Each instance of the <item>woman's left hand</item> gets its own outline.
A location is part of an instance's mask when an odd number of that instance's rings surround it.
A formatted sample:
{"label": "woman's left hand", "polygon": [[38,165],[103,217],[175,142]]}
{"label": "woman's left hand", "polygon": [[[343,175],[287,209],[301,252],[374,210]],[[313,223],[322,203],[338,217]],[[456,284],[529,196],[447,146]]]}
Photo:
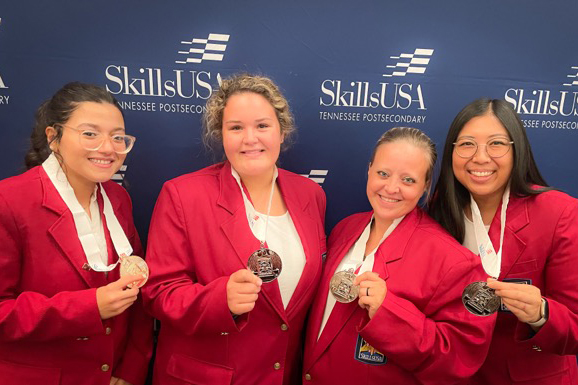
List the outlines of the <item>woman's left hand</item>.
{"label": "woman's left hand", "polygon": [[130,383],[122,379],[114,377],[111,377],[110,384],[111,385],[131,385]]}
{"label": "woman's left hand", "polygon": [[354,281],[354,285],[359,285],[359,306],[368,310],[368,313],[371,320],[381,305],[386,296],[387,290],[386,282],[382,279],[381,279],[377,273],[368,271],[356,277]]}
{"label": "woman's left hand", "polygon": [[495,290],[496,294],[501,297],[504,305],[522,322],[528,323],[535,322],[541,319],[541,303],[542,299],[540,289],[534,285],[501,282],[489,277],[487,281],[489,287]]}

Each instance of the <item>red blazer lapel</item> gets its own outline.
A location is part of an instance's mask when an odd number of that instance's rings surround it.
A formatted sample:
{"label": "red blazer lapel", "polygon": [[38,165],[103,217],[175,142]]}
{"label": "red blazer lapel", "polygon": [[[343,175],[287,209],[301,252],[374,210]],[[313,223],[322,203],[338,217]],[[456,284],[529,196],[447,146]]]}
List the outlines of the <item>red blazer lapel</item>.
{"label": "red blazer lapel", "polygon": [[68,259],[73,269],[84,280],[88,287],[98,287],[107,282],[104,279],[104,275],[91,269],[82,268],[88,263],[85,254],[77,235],[77,232],[72,214],[62,199],[54,186],[43,169],[40,169],[41,181],[43,189],[43,201],[42,206],[56,214],[56,220],[48,230],[49,233],[61,250],[63,255]]}
{"label": "red blazer lapel", "polygon": [[[247,268],[247,263],[251,254],[260,248],[260,242],[255,237],[249,227],[243,200],[239,187],[232,175],[230,163],[226,162],[220,172],[220,195],[216,203],[232,215],[221,224],[221,228],[225,234],[236,254],[239,260],[239,269],[243,268]],[[277,281],[273,281],[262,285],[261,292],[267,301],[285,322],[287,321]]]}
{"label": "red blazer lapel", "polygon": [[[525,249],[526,244],[516,233],[529,224],[529,217],[527,205],[527,199],[511,196],[506,215],[506,225],[504,235],[504,244],[502,253],[501,270],[499,279],[502,279],[507,276],[510,270],[520,257]],[[490,238],[495,248],[499,245],[500,231],[500,218],[501,204],[492,221],[490,229]]]}
{"label": "red blazer lapel", "polygon": [[[338,239],[335,244],[330,245],[328,252],[328,258],[329,264],[324,267],[323,272],[321,285],[315,300],[309,322],[310,327],[306,337],[306,354],[304,362],[306,371],[315,363],[339,333],[346,323],[349,318],[355,313],[356,309],[362,310],[355,301],[348,304],[336,303],[320,336],[319,332],[325,309],[327,302],[330,281],[341,261],[357,240],[367,225],[372,215],[372,211],[364,214],[355,224],[343,229],[340,233],[331,236]],[[347,233],[352,234],[347,237]]]}

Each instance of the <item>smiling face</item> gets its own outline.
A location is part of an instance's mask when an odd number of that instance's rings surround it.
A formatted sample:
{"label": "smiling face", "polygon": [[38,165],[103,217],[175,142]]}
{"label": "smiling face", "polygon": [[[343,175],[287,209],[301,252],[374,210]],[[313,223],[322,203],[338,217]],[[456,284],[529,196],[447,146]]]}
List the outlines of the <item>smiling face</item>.
{"label": "smiling face", "polygon": [[267,99],[258,94],[250,92],[244,92],[230,96],[223,112],[223,119],[222,134],[224,151],[233,168],[238,172],[241,178],[268,175],[272,173],[280,152],[280,148],[283,138],[277,116],[274,109]]}
{"label": "smiling face", "polygon": [[393,220],[409,213],[414,209],[427,187],[426,175],[431,163],[426,150],[402,139],[380,145],[376,151],[374,161],[370,166],[368,172],[367,193],[368,199],[374,211],[375,220],[388,227]]}
{"label": "smiling face", "polygon": [[[119,155],[115,152],[109,139],[111,134],[124,134],[124,120],[120,111],[117,107],[109,103],[81,102],[71,114],[69,119],[64,123],[62,128],[63,132],[60,141],[51,143],[51,149],[60,155],[68,181],[74,187],[78,184],[85,185],[108,181],[119,169],[126,158],[126,154]],[[98,150],[90,151],[83,148],[80,142],[80,135],[83,130],[99,132],[107,138]],[[54,127],[47,127],[46,132],[49,143],[56,133]]]}
{"label": "smiling face", "polygon": [[[511,148],[504,156],[497,158],[491,158],[488,154],[485,146],[479,146],[474,156],[470,158],[463,158],[458,155],[454,147],[452,158],[453,171],[456,178],[472,195],[477,202],[485,200],[499,201],[510,178],[513,166],[513,152]],[[464,125],[455,142],[467,139],[475,142],[479,145],[486,144],[492,140],[507,142],[511,140],[507,130],[493,114],[489,113],[485,115],[474,117]]]}

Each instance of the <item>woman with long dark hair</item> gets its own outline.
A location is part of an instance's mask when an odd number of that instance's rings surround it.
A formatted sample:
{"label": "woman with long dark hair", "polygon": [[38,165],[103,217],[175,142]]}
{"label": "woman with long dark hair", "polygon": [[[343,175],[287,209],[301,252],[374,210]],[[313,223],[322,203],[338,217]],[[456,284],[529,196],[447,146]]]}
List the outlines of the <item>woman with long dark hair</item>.
{"label": "woman with long dark hair", "polygon": [[430,206],[430,214],[461,243],[479,256],[489,277],[487,284],[502,301],[496,301],[498,314],[491,345],[485,364],[471,380],[476,384],[578,384],[576,359],[573,355],[578,353],[578,246],[578,200],[550,188],[538,170],[523,124],[509,103],[502,100],[479,99],[466,106],[455,118],[450,128],[445,142],[440,175]]}
{"label": "woman with long dark hair", "polygon": [[[152,348],[152,320],[144,314],[138,293],[145,276],[133,273],[143,262],[132,253],[142,255],[142,248],[133,222],[131,201],[126,191],[110,179],[120,167],[134,144],[135,138],[126,134],[122,112],[115,98],[100,86],[70,82],[39,107],[31,138],[32,146],[26,157],[28,172],[0,181],[0,383],[20,385],[76,385],[80,384],[109,385],[144,384]],[[122,266],[117,268],[120,257]]]}

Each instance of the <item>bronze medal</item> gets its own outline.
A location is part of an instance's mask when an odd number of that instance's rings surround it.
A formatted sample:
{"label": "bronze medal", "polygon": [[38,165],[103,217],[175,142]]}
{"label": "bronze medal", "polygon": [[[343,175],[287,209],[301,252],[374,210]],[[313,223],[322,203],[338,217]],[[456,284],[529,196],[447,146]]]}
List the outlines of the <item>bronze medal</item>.
{"label": "bronze medal", "polygon": [[121,277],[133,275],[142,275],[144,278],[140,281],[136,281],[127,285],[131,289],[136,283],[139,288],[143,286],[148,279],[149,275],[149,270],[148,266],[145,261],[141,257],[135,256],[130,256],[122,255],[120,258],[120,275]]}
{"label": "bronze medal", "polygon": [[354,280],[355,280],[356,276],[352,268],[347,270],[335,273],[330,282],[330,290],[333,295],[338,302],[345,303],[349,303],[355,300],[358,296],[359,290],[359,286],[352,285]]}
{"label": "bronze medal", "polygon": [[250,270],[265,283],[273,281],[278,278],[282,270],[282,262],[278,254],[272,250],[267,248],[260,248],[251,255],[248,260],[248,269]]}
{"label": "bronze medal", "polygon": [[470,284],[465,288],[462,294],[462,301],[467,310],[471,313],[478,316],[488,316],[495,313],[499,308],[501,303],[500,298],[496,295],[494,290],[489,287],[486,282],[478,281]]}

